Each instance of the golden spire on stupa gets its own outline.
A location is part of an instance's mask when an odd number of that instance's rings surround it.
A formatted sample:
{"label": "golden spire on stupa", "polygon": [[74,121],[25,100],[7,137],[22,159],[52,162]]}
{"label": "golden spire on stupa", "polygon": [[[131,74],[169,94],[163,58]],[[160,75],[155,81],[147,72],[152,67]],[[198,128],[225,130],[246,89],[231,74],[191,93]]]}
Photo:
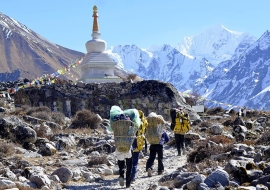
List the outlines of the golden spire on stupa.
{"label": "golden spire on stupa", "polygon": [[97,10],[98,10],[97,6],[94,6],[93,9],[93,16],[91,17],[94,17],[93,26],[93,30],[91,31],[95,31],[98,32],[99,31],[98,22],[98,15]]}

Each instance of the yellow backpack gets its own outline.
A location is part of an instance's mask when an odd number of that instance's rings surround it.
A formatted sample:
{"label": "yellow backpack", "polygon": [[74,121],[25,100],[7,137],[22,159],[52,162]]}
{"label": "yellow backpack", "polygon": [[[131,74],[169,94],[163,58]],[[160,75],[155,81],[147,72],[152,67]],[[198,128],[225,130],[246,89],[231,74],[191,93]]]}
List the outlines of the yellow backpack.
{"label": "yellow backpack", "polygon": [[188,114],[186,114],[182,111],[178,111],[176,114],[175,122],[174,133],[179,134],[183,134],[187,133],[190,129],[190,120]]}
{"label": "yellow backpack", "polygon": [[144,116],[143,112],[141,110],[137,110],[139,111],[139,115],[141,120],[141,124],[140,128],[137,132],[136,138],[137,140],[137,147],[134,151],[134,152],[138,152],[142,150],[144,145],[145,145],[145,130],[148,125],[148,123],[145,117]]}
{"label": "yellow backpack", "polygon": [[137,148],[132,151],[137,152],[138,152],[142,150],[145,143],[145,136],[143,135],[138,135],[140,136],[136,136],[137,142]]}

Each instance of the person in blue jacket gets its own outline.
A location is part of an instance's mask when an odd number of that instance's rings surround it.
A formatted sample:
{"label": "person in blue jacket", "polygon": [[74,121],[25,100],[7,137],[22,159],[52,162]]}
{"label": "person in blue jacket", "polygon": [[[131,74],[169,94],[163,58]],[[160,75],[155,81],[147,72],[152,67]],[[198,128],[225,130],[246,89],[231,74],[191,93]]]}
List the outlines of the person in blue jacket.
{"label": "person in blue jacket", "polygon": [[151,177],[152,175],[152,167],[154,163],[155,157],[156,159],[156,153],[158,156],[158,175],[160,175],[162,174],[164,170],[163,159],[163,145],[168,142],[169,142],[170,139],[169,136],[165,130],[164,130],[160,140],[159,144],[151,144],[149,150],[150,150],[150,154],[148,159],[146,163],[146,171],[148,172],[148,176]]}

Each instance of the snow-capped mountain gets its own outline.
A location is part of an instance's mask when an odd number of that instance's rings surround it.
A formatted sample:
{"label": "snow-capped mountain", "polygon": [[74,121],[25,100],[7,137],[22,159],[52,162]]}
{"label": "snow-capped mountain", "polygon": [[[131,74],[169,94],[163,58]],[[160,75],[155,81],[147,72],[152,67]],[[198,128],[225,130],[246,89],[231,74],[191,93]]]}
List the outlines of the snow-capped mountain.
{"label": "snow-capped mountain", "polygon": [[200,60],[193,57],[184,55],[176,49],[169,45],[164,45],[157,51],[151,52],[141,49],[135,45],[127,46],[115,46],[111,51],[112,53],[120,55],[122,61],[125,69],[130,72],[136,73],[139,76],[146,79],[150,79],[159,80],[172,83],[177,89],[183,91],[193,89],[194,85],[198,83],[211,73],[214,67],[205,59]]}
{"label": "snow-capped mountain", "polygon": [[231,59],[233,55],[238,55],[242,53],[245,49],[256,41],[256,38],[247,33],[238,32],[230,30],[226,28],[222,25],[217,25],[216,27],[206,30],[199,34],[195,36],[185,37],[179,45],[179,51],[186,55],[190,55],[199,59],[205,58],[211,63],[216,67],[220,62],[225,61]]}
{"label": "snow-capped mountain", "polygon": [[[155,48],[150,50],[141,49],[135,45],[115,46],[110,52],[119,55],[122,61],[123,67],[129,71],[135,73],[142,78],[159,80],[172,83],[180,92],[186,91],[199,93],[202,97],[206,97],[206,106],[219,106],[226,105],[239,107],[245,105],[250,108],[255,109],[270,109],[269,104],[270,82],[269,75],[269,58],[270,54],[269,49],[269,34],[267,31],[257,42],[254,37],[246,33],[236,32],[227,29],[223,26],[219,26],[203,32],[197,36],[184,39],[185,43],[180,43],[181,51],[178,50],[169,45],[164,45],[159,49]],[[216,64],[216,68],[212,63]]]}
{"label": "snow-capped mountain", "polygon": [[[204,94],[205,97],[210,100],[215,100],[219,103],[227,103],[231,105],[238,106],[246,106],[253,109],[265,109],[270,110],[270,34],[267,30],[260,38],[240,55],[238,59],[232,59],[232,60],[220,63],[213,71],[203,82],[203,83],[196,87],[196,89],[200,94]],[[212,101],[207,103],[209,106],[213,105],[213,101]]]}
{"label": "snow-capped mountain", "polygon": [[117,62],[119,67],[121,68],[121,67],[126,70],[133,73],[137,73],[139,70],[141,65],[145,66],[146,68],[149,61],[149,59],[154,55],[150,52],[148,52],[139,48],[138,46],[134,45],[127,45],[123,46],[121,45],[117,45],[119,46],[114,46],[113,48],[108,50],[107,52],[111,54],[113,59]]}

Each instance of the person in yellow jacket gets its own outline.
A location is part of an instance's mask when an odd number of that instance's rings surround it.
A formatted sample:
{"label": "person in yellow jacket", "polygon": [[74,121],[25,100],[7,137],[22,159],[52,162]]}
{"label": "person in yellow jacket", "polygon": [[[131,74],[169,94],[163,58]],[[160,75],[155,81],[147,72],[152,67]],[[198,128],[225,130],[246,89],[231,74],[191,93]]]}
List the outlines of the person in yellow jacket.
{"label": "person in yellow jacket", "polygon": [[137,131],[135,140],[134,141],[132,147],[133,145],[133,151],[132,156],[133,160],[133,164],[131,178],[131,182],[134,182],[136,177],[138,163],[139,161],[140,153],[143,149],[144,145],[146,147],[145,130],[148,125],[148,123],[145,117],[144,118],[144,113],[140,110],[138,110],[141,121],[141,125],[139,130]]}
{"label": "person in yellow jacket", "polygon": [[178,108],[180,109],[174,109],[176,108],[171,109],[171,116],[174,115],[172,118],[171,128],[173,131],[175,136],[175,140],[178,154],[178,156],[182,156],[180,155],[185,154],[185,135],[190,129],[190,120],[188,114],[185,114],[182,107]]}

